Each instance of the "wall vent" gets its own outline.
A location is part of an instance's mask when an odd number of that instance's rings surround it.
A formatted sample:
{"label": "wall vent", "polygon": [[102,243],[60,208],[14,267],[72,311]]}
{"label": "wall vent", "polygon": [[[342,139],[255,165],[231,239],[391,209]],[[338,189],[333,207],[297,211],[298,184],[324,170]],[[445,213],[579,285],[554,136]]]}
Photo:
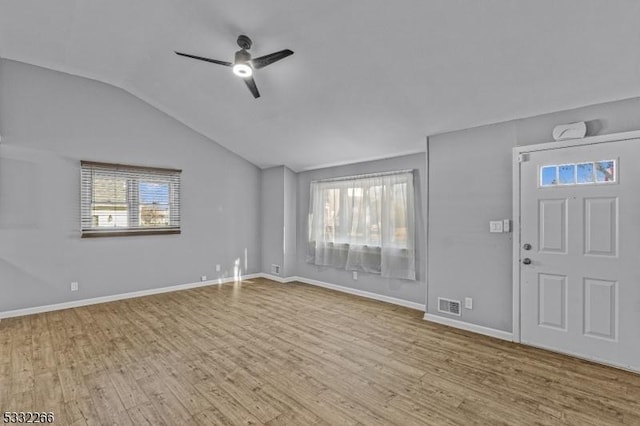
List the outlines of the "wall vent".
{"label": "wall vent", "polygon": [[280,275],[280,265],[272,264],[271,267],[271,273],[276,275]]}
{"label": "wall vent", "polygon": [[461,314],[461,302],[459,301],[443,298],[438,297],[438,311],[458,316],[462,315]]}

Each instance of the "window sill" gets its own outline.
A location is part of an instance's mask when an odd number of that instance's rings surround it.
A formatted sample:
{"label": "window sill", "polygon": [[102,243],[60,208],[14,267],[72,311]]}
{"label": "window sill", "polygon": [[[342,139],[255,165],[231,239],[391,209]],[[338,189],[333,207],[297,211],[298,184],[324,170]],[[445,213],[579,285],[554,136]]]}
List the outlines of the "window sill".
{"label": "window sill", "polygon": [[180,234],[181,232],[180,228],[150,228],[146,229],[131,229],[115,230],[111,229],[107,230],[82,230],[82,238],[116,237],[134,236],[153,235],[176,234]]}
{"label": "window sill", "polygon": [[[346,242],[341,242],[338,241],[334,242],[330,242],[324,243],[328,249],[338,249],[344,248],[346,249],[351,248],[368,250],[377,251],[381,251],[382,247],[378,245],[357,244]],[[405,252],[407,252],[410,250],[405,246],[399,246],[389,245],[384,247],[387,249],[392,249]],[[309,241],[309,245],[316,246],[316,241]]]}

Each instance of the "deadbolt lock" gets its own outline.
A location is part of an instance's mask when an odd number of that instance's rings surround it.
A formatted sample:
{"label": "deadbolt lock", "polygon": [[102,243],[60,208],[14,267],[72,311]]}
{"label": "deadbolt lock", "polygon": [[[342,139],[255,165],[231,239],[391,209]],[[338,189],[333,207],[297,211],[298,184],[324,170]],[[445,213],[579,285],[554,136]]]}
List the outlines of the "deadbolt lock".
{"label": "deadbolt lock", "polygon": [[526,242],[523,246],[523,249],[526,250],[531,250],[532,246],[531,244],[527,243]]}

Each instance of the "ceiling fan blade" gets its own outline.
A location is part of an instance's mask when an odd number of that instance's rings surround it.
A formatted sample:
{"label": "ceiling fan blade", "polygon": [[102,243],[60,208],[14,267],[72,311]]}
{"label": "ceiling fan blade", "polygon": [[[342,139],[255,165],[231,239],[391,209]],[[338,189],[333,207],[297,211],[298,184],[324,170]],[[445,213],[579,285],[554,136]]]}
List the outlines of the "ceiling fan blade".
{"label": "ceiling fan blade", "polygon": [[255,98],[259,98],[260,94],[256,85],[255,81],[252,77],[248,77],[243,79],[245,82],[247,86]]}
{"label": "ceiling fan blade", "polygon": [[216,60],[214,59],[199,56],[178,52],[174,52],[178,55],[187,57],[195,59],[213,63],[225,66],[227,66],[231,67],[233,64],[229,62]]}
{"label": "ceiling fan blade", "polygon": [[287,49],[252,59],[252,64],[254,69],[259,69],[267,66],[275,62],[285,58],[293,54],[294,52],[288,49]]}

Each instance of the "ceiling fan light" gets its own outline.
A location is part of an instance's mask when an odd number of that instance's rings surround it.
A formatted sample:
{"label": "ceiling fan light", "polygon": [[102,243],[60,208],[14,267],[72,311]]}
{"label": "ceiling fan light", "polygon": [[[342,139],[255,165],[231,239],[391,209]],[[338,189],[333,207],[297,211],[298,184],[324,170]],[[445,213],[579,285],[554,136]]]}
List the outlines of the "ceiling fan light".
{"label": "ceiling fan light", "polygon": [[251,77],[253,72],[251,66],[245,63],[238,63],[233,65],[233,73],[238,76],[244,78]]}

